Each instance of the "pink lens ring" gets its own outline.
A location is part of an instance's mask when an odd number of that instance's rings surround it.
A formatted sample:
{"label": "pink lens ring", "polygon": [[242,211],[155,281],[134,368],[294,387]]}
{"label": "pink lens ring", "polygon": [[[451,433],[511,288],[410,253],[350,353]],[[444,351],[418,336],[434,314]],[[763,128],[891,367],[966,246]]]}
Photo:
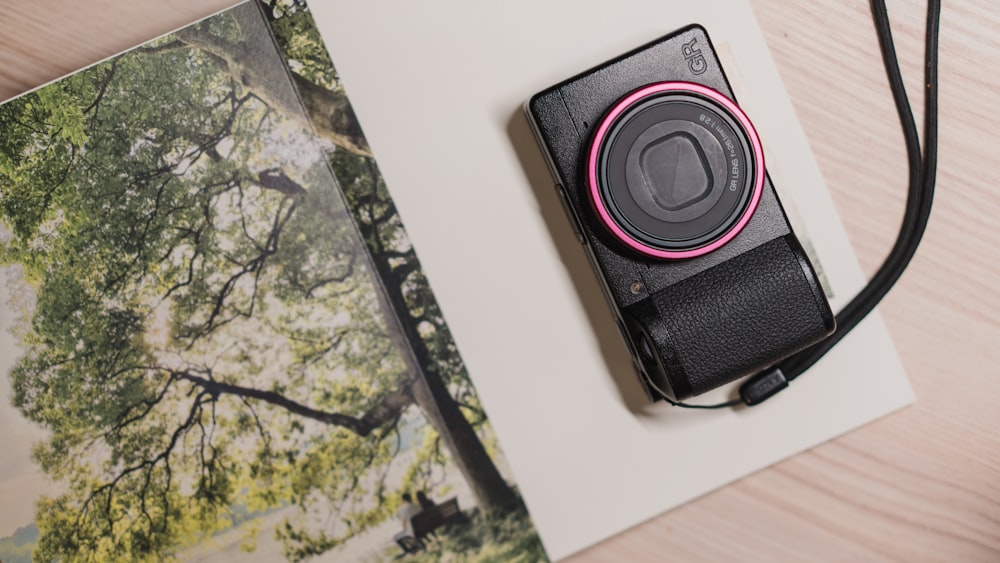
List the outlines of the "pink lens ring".
{"label": "pink lens ring", "polygon": [[[733,239],[749,222],[759,203],[763,189],[765,174],[764,157],[758,134],[747,116],[732,100],[715,90],[699,84],[673,81],[650,84],[634,91],[615,104],[600,122],[589,148],[587,163],[587,179],[591,201],[604,226],[619,240],[632,249],[648,256],[665,259],[681,259],[697,257],[711,252],[723,246]],[[611,215],[601,195],[598,180],[598,169],[602,148],[607,134],[620,116],[636,104],[652,96],[658,96],[667,93],[692,94],[709,101],[722,108],[739,123],[749,142],[752,153],[754,179],[751,197],[739,219],[719,237],[697,248],[678,250],[668,250],[655,247],[637,239],[622,229]]]}

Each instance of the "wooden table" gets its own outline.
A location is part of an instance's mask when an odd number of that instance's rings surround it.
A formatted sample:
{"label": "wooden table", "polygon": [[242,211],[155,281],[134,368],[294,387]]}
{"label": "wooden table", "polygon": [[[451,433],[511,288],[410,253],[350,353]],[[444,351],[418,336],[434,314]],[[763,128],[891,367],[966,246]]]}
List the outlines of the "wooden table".
{"label": "wooden table", "polygon": [[[927,235],[909,270],[881,309],[919,398],[915,406],[756,474],[622,534],[571,559],[577,561],[875,559],[1000,561],[1000,292],[1000,188],[996,187],[1000,162],[1000,18],[992,0],[946,1],[942,19],[938,195]],[[862,265],[869,274],[877,267],[895,237],[905,196],[906,166],[902,140],[880,60],[868,4],[860,0],[819,3],[751,0]],[[25,0],[7,4],[0,26],[0,100],[9,97],[227,6],[232,0]],[[889,2],[901,61],[916,108],[921,91],[924,3],[911,0]]]}

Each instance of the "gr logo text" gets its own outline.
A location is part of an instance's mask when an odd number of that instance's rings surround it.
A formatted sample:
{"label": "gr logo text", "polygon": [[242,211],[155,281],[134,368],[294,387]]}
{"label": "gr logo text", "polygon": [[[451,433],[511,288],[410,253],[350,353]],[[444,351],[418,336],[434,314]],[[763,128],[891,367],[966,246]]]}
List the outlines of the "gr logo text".
{"label": "gr logo text", "polygon": [[682,44],[682,53],[687,63],[689,69],[693,74],[698,75],[704,73],[707,69],[707,63],[705,58],[702,54],[700,49],[696,47],[697,39],[694,37],[691,41]]}

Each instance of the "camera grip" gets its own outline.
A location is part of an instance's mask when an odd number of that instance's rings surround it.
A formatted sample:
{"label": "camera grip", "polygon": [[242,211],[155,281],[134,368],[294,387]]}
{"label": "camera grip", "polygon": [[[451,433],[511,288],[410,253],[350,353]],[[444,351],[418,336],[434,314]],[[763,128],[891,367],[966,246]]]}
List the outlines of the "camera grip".
{"label": "camera grip", "polygon": [[662,385],[679,401],[770,367],[794,353],[826,337],[834,330],[835,320],[812,268],[794,234],[775,239],[669,287],[626,309],[625,317],[648,375],[657,386]]}

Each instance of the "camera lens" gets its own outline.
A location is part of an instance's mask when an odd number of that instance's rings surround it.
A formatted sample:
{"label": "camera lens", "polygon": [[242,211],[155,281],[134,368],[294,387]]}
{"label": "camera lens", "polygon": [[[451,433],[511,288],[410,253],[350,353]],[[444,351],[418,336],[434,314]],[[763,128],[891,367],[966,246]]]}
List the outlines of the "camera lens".
{"label": "camera lens", "polygon": [[631,248],[648,255],[664,258],[687,258],[711,252],[729,241],[745,226],[756,207],[763,188],[764,167],[759,140],[749,120],[733,102],[721,94],[701,85],[679,82],[651,84],[631,93],[611,108],[599,125],[589,150],[588,167],[589,191],[598,215],[612,234]]}

